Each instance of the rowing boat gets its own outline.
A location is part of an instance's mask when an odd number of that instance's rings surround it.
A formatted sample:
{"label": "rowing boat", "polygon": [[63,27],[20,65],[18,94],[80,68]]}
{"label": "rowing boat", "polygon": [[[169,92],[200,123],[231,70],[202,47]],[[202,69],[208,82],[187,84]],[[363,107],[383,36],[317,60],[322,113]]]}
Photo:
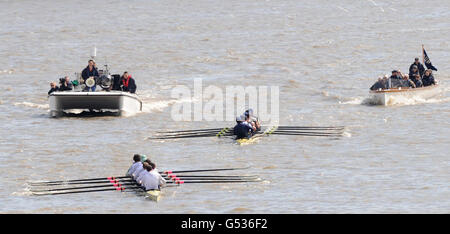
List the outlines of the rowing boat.
{"label": "rowing boat", "polygon": [[161,191],[159,190],[150,190],[145,192],[145,198],[153,201],[158,202],[160,200],[161,196]]}
{"label": "rowing boat", "polygon": [[398,103],[407,102],[413,100],[427,100],[435,97],[440,95],[442,91],[441,87],[438,85],[432,85],[424,87],[416,88],[407,88],[403,87],[388,89],[383,89],[370,91],[370,100],[371,104],[378,105],[382,105],[386,106],[391,105]]}
{"label": "rowing boat", "polygon": [[257,136],[252,136],[251,138],[247,138],[237,139],[236,142],[240,145],[246,145],[254,143],[261,137]]}

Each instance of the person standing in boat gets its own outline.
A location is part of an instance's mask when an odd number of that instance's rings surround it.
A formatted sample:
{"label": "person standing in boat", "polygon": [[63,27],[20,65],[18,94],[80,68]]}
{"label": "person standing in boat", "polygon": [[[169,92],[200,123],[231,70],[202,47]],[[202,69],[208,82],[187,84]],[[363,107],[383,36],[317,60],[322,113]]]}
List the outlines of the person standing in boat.
{"label": "person standing in boat", "polygon": [[432,73],[432,70],[431,69],[427,69],[425,72],[425,73],[422,79],[423,85],[424,86],[436,85],[436,82]]}
{"label": "person standing in boat", "polygon": [[48,91],[48,95],[49,95],[54,92],[57,91],[59,91],[59,87],[57,86],[55,82],[51,82],[50,85],[51,89]]}
{"label": "person standing in boat", "polygon": [[137,88],[135,82],[135,81],[127,71],[125,71],[122,76],[121,82],[122,86],[122,91],[133,93],[135,93]]}
{"label": "person standing in boat", "polygon": [[[416,57],[414,63],[411,64],[409,70],[409,72],[410,74],[413,69],[415,65],[416,67],[417,68],[420,75],[422,77],[425,71],[425,70],[424,66],[420,63],[419,58]],[[410,76],[411,78],[411,75]]]}
{"label": "person standing in boat", "polygon": [[[88,66],[84,69],[83,70],[81,75],[83,80],[83,83],[86,83],[86,80],[91,77],[98,77],[99,75],[97,68],[96,68],[94,60],[92,60],[92,59],[88,61]],[[85,90],[83,91],[88,91],[90,90],[95,91],[96,85],[94,85],[94,86],[90,88],[86,86]]]}

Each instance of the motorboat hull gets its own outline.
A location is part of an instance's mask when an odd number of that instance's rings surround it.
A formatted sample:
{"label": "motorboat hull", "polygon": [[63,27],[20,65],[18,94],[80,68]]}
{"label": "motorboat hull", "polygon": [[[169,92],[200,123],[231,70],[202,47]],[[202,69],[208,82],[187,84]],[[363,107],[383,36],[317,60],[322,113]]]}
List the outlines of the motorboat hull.
{"label": "motorboat hull", "polygon": [[399,88],[379,90],[370,91],[370,100],[371,104],[378,105],[382,105],[386,106],[395,104],[397,102],[402,99],[407,100],[416,99],[427,100],[436,97],[440,95],[442,91],[440,85],[433,85],[425,87],[417,88]]}
{"label": "motorboat hull", "polygon": [[142,111],[142,102],[137,95],[126,92],[118,91],[113,91],[87,92],[66,91],[62,92],[55,92],[50,94],[49,97],[50,115],[53,117],[58,117],[64,114],[64,112],[72,110],[85,110],[101,112],[108,111],[117,112],[118,115],[132,115],[138,112]]}

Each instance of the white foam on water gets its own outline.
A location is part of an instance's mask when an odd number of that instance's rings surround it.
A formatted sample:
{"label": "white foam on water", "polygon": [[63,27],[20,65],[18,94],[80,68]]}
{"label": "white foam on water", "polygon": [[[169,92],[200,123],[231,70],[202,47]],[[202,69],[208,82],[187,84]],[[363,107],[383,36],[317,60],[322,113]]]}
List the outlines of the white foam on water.
{"label": "white foam on water", "polygon": [[156,111],[156,112],[160,112],[164,110],[164,109],[177,103],[187,103],[191,102],[191,103],[195,101],[194,99],[190,99],[186,98],[188,99],[181,99],[163,100],[159,101],[147,102],[143,101],[143,105],[142,112],[146,113],[150,113]]}
{"label": "white foam on water", "polygon": [[34,108],[41,109],[49,109],[49,104],[40,104],[29,102],[17,102],[13,104],[16,106],[22,106]]}

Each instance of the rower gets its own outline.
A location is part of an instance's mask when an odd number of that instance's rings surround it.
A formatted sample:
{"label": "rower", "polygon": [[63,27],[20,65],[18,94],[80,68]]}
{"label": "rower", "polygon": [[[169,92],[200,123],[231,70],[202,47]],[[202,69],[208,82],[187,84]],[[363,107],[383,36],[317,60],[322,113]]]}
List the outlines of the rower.
{"label": "rower", "polygon": [[132,176],[134,172],[135,173],[138,168],[142,168],[141,156],[138,154],[134,154],[133,159],[134,163],[131,165],[126,174],[126,176]]}
{"label": "rower", "polygon": [[149,164],[145,162],[143,165],[144,169],[148,172],[146,173],[144,173],[141,179],[142,180],[136,181],[142,185],[146,191],[153,190],[157,190],[159,189],[161,184],[160,185],[159,177],[155,176],[155,174],[150,172],[153,170],[153,167]]}
{"label": "rower", "polygon": [[152,168],[153,168],[150,172],[150,174],[154,175],[158,180],[159,186],[160,187],[165,184],[166,184],[166,181],[161,175],[156,167],[156,164],[152,162],[149,163]]}
{"label": "rower", "polygon": [[234,132],[236,136],[236,140],[240,139],[249,138],[250,138],[255,131],[256,131],[256,127],[250,123],[250,119],[249,116],[245,116],[243,121],[237,124],[234,128]]}
{"label": "rower", "polygon": [[261,127],[258,119],[254,114],[253,110],[251,108],[249,109],[244,112],[244,116],[249,118],[250,119],[249,123],[251,123],[256,129],[256,131],[260,131],[261,129]]}

